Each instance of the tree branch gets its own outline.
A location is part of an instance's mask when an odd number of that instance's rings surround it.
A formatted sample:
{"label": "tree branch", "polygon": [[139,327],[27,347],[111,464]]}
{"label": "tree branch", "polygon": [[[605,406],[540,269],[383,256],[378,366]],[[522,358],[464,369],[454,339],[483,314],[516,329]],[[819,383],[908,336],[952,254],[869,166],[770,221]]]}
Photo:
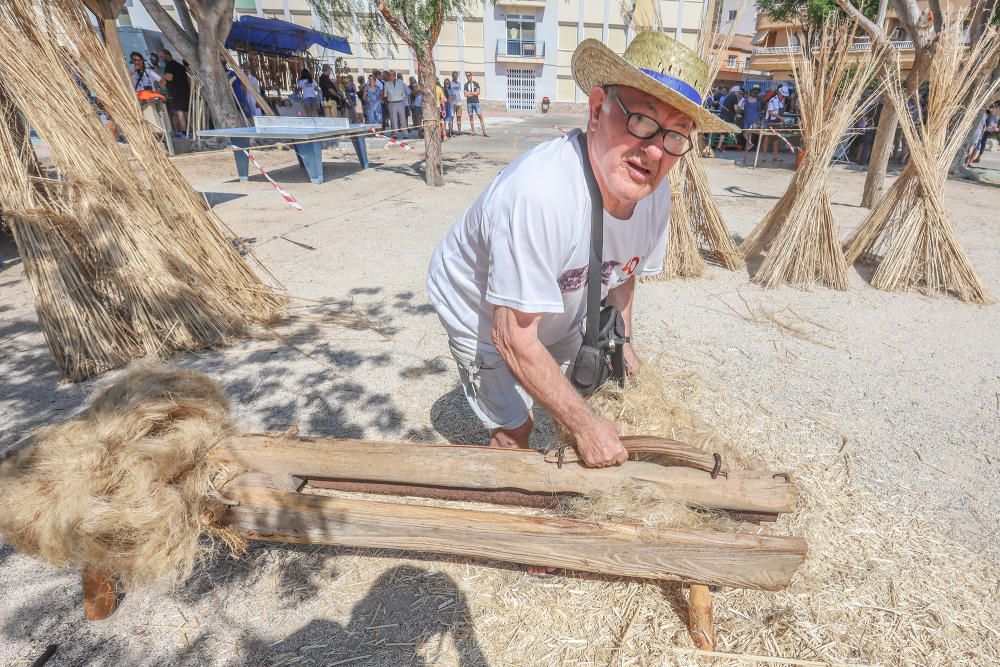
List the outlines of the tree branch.
{"label": "tree branch", "polygon": [[198,33],[191,18],[190,12],[187,4],[187,0],[173,0],[173,4],[177,12],[180,25],[193,39],[197,39]]}
{"label": "tree branch", "polygon": [[139,0],[142,5],[150,15],[156,25],[167,38],[169,42],[175,45],[180,49],[186,49],[187,53],[180,54],[185,58],[191,59],[191,55],[197,51],[197,40],[187,34],[160,4],[158,0]]}
{"label": "tree branch", "polygon": [[855,20],[870,37],[873,42],[878,42],[882,44],[888,44],[888,40],[885,34],[878,25],[868,18],[856,7],[848,0],[835,0],[841,9],[850,17]]}
{"label": "tree branch", "polygon": [[445,0],[438,0],[432,26],[430,26],[429,41],[431,46],[436,44],[442,28],[445,14]]}
{"label": "tree branch", "polygon": [[411,32],[405,25],[384,2],[377,2],[376,7],[388,25],[407,45],[415,51],[418,49],[416,41]]}

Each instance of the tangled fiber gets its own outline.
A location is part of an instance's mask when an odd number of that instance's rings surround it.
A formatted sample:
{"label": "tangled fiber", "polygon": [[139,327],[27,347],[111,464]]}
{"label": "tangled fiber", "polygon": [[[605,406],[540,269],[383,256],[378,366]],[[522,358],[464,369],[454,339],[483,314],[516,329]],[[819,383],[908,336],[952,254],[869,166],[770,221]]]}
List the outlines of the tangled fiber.
{"label": "tangled fiber", "polygon": [[[666,368],[656,360],[647,359],[640,373],[621,386],[609,381],[587,400],[596,413],[619,424],[622,436],[645,435],[681,441],[709,452],[718,452],[731,464],[744,461],[689,406],[702,385],[696,376],[689,372]],[[644,537],[655,538],[659,529],[678,528],[693,528],[727,530],[739,529],[742,524],[715,513],[692,507],[683,502],[664,498],[647,487],[627,486],[565,499],[557,508],[562,515],[578,519],[638,524]]]}
{"label": "tangled fiber", "polygon": [[[226,503],[216,491],[215,480],[226,473],[206,455],[230,430],[228,399],[216,384],[198,371],[169,369],[137,361],[117,381],[97,393],[87,410],[67,422],[37,430],[30,444],[0,464],[0,535],[18,550],[58,566],[91,566],[114,574],[126,590],[133,590],[165,577],[186,578],[206,551],[204,516],[218,516]],[[242,545],[228,534],[209,529],[235,549]]]}

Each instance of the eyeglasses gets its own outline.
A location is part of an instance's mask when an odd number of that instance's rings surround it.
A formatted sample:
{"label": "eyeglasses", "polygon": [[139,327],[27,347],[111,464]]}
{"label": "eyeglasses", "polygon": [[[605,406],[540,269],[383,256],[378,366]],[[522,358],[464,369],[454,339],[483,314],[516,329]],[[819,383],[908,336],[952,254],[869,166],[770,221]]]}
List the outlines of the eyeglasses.
{"label": "eyeglasses", "polygon": [[651,139],[659,134],[663,135],[662,147],[668,154],[678,157],[682,156],[693,148],[693,144],[690,138],[678,132],[664,128],[654,119],[642,113],[629,111],[615,91],[610,91],[609,94],[613,95],[626,117],[626,129],[634,137],[645,140]]}

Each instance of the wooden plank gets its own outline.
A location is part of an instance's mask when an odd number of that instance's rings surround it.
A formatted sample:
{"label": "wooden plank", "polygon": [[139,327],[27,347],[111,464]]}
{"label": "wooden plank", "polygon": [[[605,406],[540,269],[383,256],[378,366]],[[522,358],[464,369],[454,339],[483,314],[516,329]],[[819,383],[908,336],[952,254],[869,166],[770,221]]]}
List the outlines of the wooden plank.
{"label": "wooden plank", "polygon": [[689,591],[689,617],[688,621],[689,631],[693,642],[698,649],[711,651],[715,650],[715,636],[711,594],[708,585],[697,583],[691,583]]}
{"label": "wooden plank", "polygon": [[118,608],[117,586],[113,578],[106,572],[84,566],[82,573],[83,601],[85,619],[92,621],[103,620],[111,616]]}
{"label": "wooden plank", "polygon": [[680,500],[708,508],[773,514],[794,511],[799,491],[788,474],[753,471],[732,471],[713,480],[708,472],[684,467],[668,467],[646,462],[630,462],[618,467],[590,469],[577,462],[559,466],[545,461],[545,456],[535,451],[360,440],[344,440],[260,434],[251,434],[231,437],[216,450],[215,457],[223,461],[236,463],[249,470],[266,471],[277,477],[295,476],[310,480],[315,478],[492,490],[514,490],[532,493],[586,493],[618,489],[625,485],[645,485],[665,498]]}
{"label": "wooden plank", "polygon": [[477,511],[299,494],[247,485],[260,475],[251,475],[226,486],[222,493],[240,504],[229,508],[220,521],[250,539],[438,553],[639,578],[689,580],[708,584],[776,591],[787,586],[806,554],[806,543],[798,538],[693,530],[662,530],[655,538],[643,539],[641,528],[552,517],[527,516],[490,511]]}

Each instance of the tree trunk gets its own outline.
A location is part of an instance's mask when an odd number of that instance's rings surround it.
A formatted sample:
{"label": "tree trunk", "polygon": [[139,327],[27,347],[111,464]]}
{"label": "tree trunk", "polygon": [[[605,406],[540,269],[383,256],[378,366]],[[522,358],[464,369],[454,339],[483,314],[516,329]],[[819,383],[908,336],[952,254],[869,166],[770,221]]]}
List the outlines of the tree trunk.
{"label": "tree trunk", "polygon": [[224,43],[230,31],[234,0],[223,0],[219,3],[206,0],[178,0],[178,4],[187,1],[198,23],[198,33],[188,33],[163,9],[158,0],[139,0],[166,37],[177,50],[180,57],[186,60],[192,72],[201,82],[204,96],[214,123],[216,127],[236,127],[246,124],[237,106],[218,51],[219,45]]}
{"label": "tree trunk", "polygon": [[[887,96],[883,96],[885,101],[879,120],[868,168],[861,206],[869,209],[874,208],[883,194],[884,184],[889,159],[892,153],[896,131],[899,124],[899,113],[890,102]],[[914,61],[906,78],[903,82],[903,88],[909,95],[917,90],[927,74],[933,49],[932,45],[922,47],[918,46]]]}
{"label": "tree trunk", "polygon": [[873,208],[881,196],[888,164],[893,148],[894,141],[899,119],[895,108],[888,99],[884,97],[885,101],[880,115],[867,171],[861,206],[869,209]]}
{"label": "tree trunk", "polygon": [[[429,117],[440,121],[436,93],[436,68],[433,57],[432,46],[428,46],[416,54],[419,67],[419,75],[420,85],[424,95],[425,120]],[[430,186],[443,186],[442,144],[439,123],[425,125],[424,137],[425,147],[425,183]],[[426,112],[430,109],[434,109],[431,115]]]}
{"label": "tree trunk", "polygon": [[[223,67],[219,51],[219,44],[223,43],[227,35],[211,35],[203,26],[198,44],[198,68],[203,94],[216,127],[237,127],[245,125],[246,121],[236,104],[232,86]],[[230,26],[227,21],[226,28],[227,34]]]}

